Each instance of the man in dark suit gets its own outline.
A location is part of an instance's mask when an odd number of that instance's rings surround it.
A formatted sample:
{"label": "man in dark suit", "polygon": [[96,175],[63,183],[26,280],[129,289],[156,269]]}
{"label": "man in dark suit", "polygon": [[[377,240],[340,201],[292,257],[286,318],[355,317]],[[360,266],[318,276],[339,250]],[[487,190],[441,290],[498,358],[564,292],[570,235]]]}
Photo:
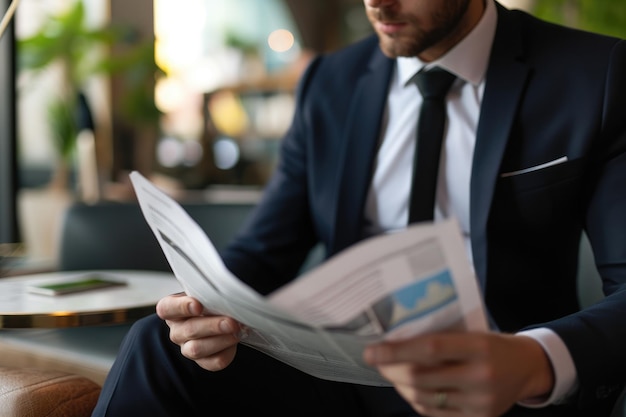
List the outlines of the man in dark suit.
{"label": "man in dark suit", "polygon": [[[282,146],[280,164],[251,220],[222,256],[233,273],[263,293],[268,293],[293,279],[310,248],[322,241],[329,257],[370,235],[406,226],[415,126],[421,98],[412,82],[415,73],[438,66],[457,76],[447,95],[447,122],[438,180],[434,220],[456,216],[466,239],[467,249],[494,325],[494,332],[433,334],[369,347],[363,357],[394,385],[395,389],[366,387],[316,380],[238,344],[240,325],[228,317],[204,316],[198,302],[184,295],[166,297],[156,308],[165,323],[153,316],[135,324],[107,381],[95,415],[203,415],[253,412],[274,415],[350,415],[499,416],[606,416],[626,379],[626,152],[626,42],[551,25],[518,11],[509,11],[491,0],[364,0],[366,11],[377,34],[342,51],[315,59],[300,82],[295,117]],[[583,229],[590,239],[607,298],[580,312],[575,293],[579,242]]]}

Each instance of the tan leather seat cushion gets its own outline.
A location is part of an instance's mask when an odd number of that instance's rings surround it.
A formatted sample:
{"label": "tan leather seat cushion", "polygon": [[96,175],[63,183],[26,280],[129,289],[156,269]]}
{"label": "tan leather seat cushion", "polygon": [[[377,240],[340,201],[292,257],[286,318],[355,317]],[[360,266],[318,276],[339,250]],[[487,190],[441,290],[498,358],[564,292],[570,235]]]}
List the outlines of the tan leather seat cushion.
{"label": "tan leather seat cushion", "polygon": [[89,417],[96,403],[101,387],[94,382],[84,377],[57,371],[19,368],[0,367],[0,416],[7,417]]}

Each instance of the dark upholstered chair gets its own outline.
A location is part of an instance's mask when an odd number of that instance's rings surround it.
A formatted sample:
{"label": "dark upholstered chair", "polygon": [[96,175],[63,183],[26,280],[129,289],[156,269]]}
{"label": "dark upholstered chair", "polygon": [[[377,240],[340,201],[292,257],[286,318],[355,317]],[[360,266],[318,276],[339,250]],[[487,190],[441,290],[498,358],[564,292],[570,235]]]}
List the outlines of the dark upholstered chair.
{"label": "dark upholstered chair", "polygon": [[589,242],[586,236],[583,234],[580,245],[580,255],[578,273],[578,292],[580,304],[584,308],[603,298],[604,297],[599,274],[596,268],[592,250]]}
{"label": "dark upholstered chair", "polygon": [[[77,202],[66,211],[62,226],[58,266],[62,270],[122,269],[170,271],[169,265],[145,219],[137,203],[101,203],[90,205]],[[218,250],[224,247],[236,232],[254,206],[250,204],[219,204],[199,203],[183,205],[189,214],[202,227]]]}
{"label": "dark upholstered chair", "polygon": [[[171,271],[157,240],[150,229],[138,205],[134,203],[104,203],[92,204],[77,203],[68,208],[63,219],[58,259],[58,269],[67,271],[74,270],[112,269]],[[205,232],[218,250],[224,248],[238,231],[255,205],[248,203],[187,203],[182,206]],[[324,259],[324,252],[320,244],[312,250],[302,269],[302,273]]]}

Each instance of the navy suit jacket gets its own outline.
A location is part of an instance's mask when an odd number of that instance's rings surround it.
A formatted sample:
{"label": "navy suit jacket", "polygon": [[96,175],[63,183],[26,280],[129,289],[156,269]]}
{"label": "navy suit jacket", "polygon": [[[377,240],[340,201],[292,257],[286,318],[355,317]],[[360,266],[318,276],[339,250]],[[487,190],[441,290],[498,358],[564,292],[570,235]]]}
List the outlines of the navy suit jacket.
{"label": "navy suit jacket", "polygon": [[[474,266],[489,312],[501,330],[511,331],[538,326],[550,327],[564,340],[574,359],[580,383],[578,402],[589,405],[602,400],[626,381],[626,41],[568,29],[542,22],[527,14],[498,7],[498,25],[489,64],[477,134],[471,181],[470,223]],[[265,294],[293,279],[310,248],[321,241],[330,256],[360,240],[365,199],[371,179],[391,73],[396,62],[381,54],[376,37],[370,37],[341,51],[314,59],[299,84],[294,120],[283,141],[280,162],[262,200],[241,234],[223,255],[227,265],[235,274]],[[596,305],[579,312],[576,283],[579,243],[583,229],[588,233],[607,298]],[[565,162],[542,168],[543,164],[565,158]],[[519,175],[501,175],[528,169]]]}

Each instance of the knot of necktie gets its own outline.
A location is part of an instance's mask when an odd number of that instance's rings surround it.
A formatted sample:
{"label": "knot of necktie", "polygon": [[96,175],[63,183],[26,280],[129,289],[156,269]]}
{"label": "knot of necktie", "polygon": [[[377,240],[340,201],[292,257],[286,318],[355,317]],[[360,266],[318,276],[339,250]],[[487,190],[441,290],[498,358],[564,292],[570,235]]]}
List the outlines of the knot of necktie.
{"label": "knot of necktie", "polygon": [[456,76],[438,67],[430,70],[417,73],[414,78],[416,84],[424,99],[429,99],[444,98],[456,78]]}

